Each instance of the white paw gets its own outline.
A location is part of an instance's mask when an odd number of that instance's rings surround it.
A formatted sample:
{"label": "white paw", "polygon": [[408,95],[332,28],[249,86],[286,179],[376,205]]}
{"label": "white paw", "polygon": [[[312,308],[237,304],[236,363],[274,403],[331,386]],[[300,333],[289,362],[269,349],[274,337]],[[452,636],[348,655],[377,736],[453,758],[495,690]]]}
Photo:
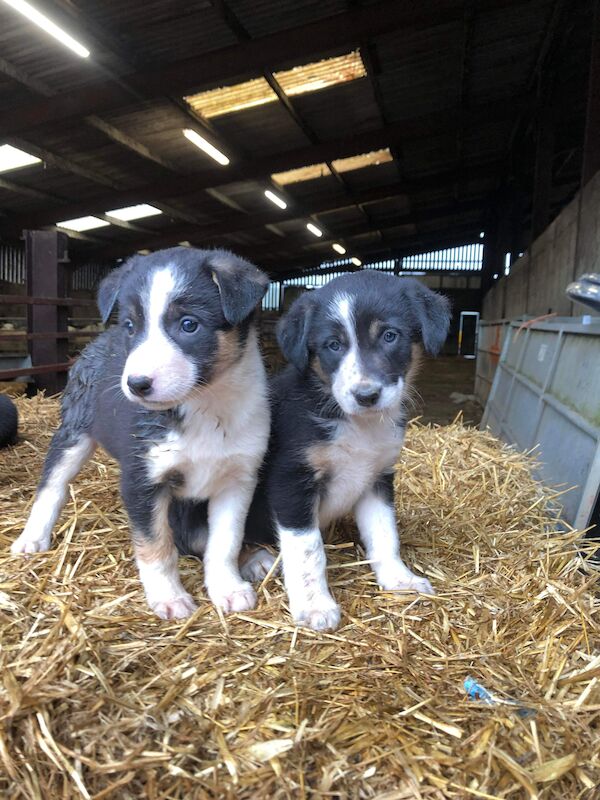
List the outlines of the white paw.
{"label": "white paw", "polygon": [[149,600],[149,606],[159,618],[167,620],[178,619],[183,619],[192,615],[197,608],[197,605],[191,595],[186,593],[178,597],[166,600]]}
{"label": "white paw", "polygon": [[396,570],[388,570],[383,574],[378,575],[378,581],[382,588],[387,591],[406,592],[415,592],[427,595],[435,595],[436,593],[431,584],[426,578],[419,577],[403,566],[403,567]]}
{"label": "white paw", "polygon": [[11,544],[11,553],[16,554],[28,554],[45,551],[50,548],[50,535],[44,535],[36,539],[25,531]]}
{"label": "white paw", "polygon": [[245,581],[252,582],[257,582],[262,581],[271,570],[277,558],[263,547],[249,554],[240,566],[240,574]]}
{"label": "white paw", "polygon": [[341,615],[340,608],[332,599],[325,597],[319,602],[315,601],[303,608],[294,609],[292,613],[294,620],[297,625],[319,631],[335,630],[339,626]]}
{"label": "white paw", "polygon": [[208,589],[209,596],[213,603],[221,608],[224,613],[232,613],[245,611],[253,609],[256,605],[257,598],[254,590],[250,583],[245,582],[241,582],[224,590],[220,589],[216,591]]}

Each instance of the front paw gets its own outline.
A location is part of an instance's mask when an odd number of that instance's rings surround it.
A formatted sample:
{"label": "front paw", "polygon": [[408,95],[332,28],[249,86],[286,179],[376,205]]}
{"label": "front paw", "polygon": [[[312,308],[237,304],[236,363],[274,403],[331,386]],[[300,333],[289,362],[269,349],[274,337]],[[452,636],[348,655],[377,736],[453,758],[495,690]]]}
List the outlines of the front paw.
{"label": "front paw", "polygon": [[339,626],[341,615],[340,608],[331,597],[322,597],[313,598],[311,602],[301,606],[294,607],[291,609],[294,620],[297,625],[317,631],[323,631],[334,630]]}
{"label": "front paw", "polygon": [[11,553],[16,554],[30,554],[45,551],[50,548],[50,536],[42,534],[41,537],[35,534],[29,533],[25,530],[11,545]]}
{"label": "front paw", "polygon": [[377,575],[378,582],[385,591],[405,592],[415,592],[426,595],[435,595],[436,593],[431,584],[426,578],[420,577],[410,571],[403,564],[393,568],[389,568],[385,570],[380,570]]}
{"label": "front paw", "polygon": [[241,581],[225,588],[213,589],[207,587],[208,593],[210,598],[214,604],[222,609],[224,613],[231,613],[247,611],[255,608],[257,599],[256,594],[250,583]]}
{"label": "front paw", "polygon": [[166,599],[154,599],[148,601],[150,607],[159,618],[166,620],[183,619],[192,615],[198,606],[190,594],[185,593],[177,597]]}

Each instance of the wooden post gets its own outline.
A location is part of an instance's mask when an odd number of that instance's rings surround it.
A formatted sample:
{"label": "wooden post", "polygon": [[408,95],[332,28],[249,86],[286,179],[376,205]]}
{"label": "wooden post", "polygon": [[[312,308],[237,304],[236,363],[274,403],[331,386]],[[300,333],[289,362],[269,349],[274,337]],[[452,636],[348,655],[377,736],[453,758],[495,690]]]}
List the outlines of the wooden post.
{"label": "wooden post", "polygon": [[496,231],[486,231],[486,238],[484,243],[481,280],[481,286],[482,298],[492,287],[497,279],[493,276],[502,274],[501,265],[502,256],[498,238]]}
{"label": "wooden post", "polygon": [[587,110],[584,143],[582,175],[582,187],[600,170],[600,0],[594,0],[594,17],[588,88]]}
{"label": "wooden post", "polygon": [[[24,231],[27,284],[27,295],[34,297],[66,297],[68,288],[68,277],[65,265],[68,263],[68,236],[62,232],[42,231]],[[68,310],[67,306],[43,305],[28,305],[27,310],[27,333],[68,332]],[[33,367],[67,362],[68,356],[68,339],[34,339],[29,341],[29,350]],[[52,395],[62,391],[66,382],[66,372],[36,375],[36,388],[45,390],[47,395]]]}
{"label": "wooden post", "polygon": [[507,251],[511,253],[510,265],[517,261],[520,253],[525,251],[527,244],[526,236],[527,232],[524,227],[523,220],[526,215],[526,199],[520,191],[513,191],[511,222],[510,245]]}
{"label": "wooden post", "polygon": [[538,119],[536,150],[532,206],[531,231],[531,241],[533,241],[543,232],[550,222],[552,189],[553,161],[555,145],[554,114],[551,106],[548,102],[542,109]]}
{"label": "wooden post", "polygon": [[495,283],[494,275],[497,274],[500,278],[504,273],[506,252],[510,252],[512,233],[512,201],[507,188],[500,192],[494,207],[493,217],[486,229],[484,243],[481,282],[482,298]]}

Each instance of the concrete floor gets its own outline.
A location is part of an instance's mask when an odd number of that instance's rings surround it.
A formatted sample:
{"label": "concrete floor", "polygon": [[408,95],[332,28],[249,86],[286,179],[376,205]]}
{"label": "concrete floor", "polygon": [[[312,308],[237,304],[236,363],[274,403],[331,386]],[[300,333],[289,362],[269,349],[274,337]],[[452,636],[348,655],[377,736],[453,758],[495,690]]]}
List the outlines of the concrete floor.
{"label": "concrete floor", "polygon": [[414,416],[420,416],[420,421],[425,423],[450,424],[461,410],[465,424],[478,426],[484,411],[473,396],[475,376],[475,359],[447,356],[424,360],[416,379],[417,398]]}

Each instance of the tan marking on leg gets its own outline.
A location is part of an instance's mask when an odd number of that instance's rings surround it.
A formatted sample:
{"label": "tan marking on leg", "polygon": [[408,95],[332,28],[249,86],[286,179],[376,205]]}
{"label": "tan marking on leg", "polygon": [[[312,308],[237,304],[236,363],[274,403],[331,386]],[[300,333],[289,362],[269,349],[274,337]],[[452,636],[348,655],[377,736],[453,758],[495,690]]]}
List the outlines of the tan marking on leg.
{"label": "tan marking on leg", "polygon": [[332,465],[332,459],[335,455],[335,445],[327,444],[319,444],[308,448],[306,452],[306,457],[309,464],[314,471],[315,479],[320,480],[326,476],[331,471]]}
{"label": "tan marking on leg", "polygon": [[178,569],[178,553],[173,540],[173,535],[168,520],[168,512],[170,496],[168,492],[162,492],[156,500],[151,533],[153,538],[149,539],[139,533],[133,537],[137,566],[149,606],[161,619],[179,619],[191,615],[196,607],[194,600],[185,590],[181,582]]}
{"label": "tan marking on leg", "polygon": [[316,473],[316,477],[320,478],[332,471],[342,463],[342,459],[347,459],[348,455],[352,456],[354,448],[351,443],[349,443],[343,438],[339,438],[327,443],[314,445],[308,448],[306,457],[309,464]]}
{"label": "tan marking on leg", "polygon": [[146,535],[135,532],[133,537],[136,559],[147,564],[168,561],[176,549],[171,528],[168,521],[169,493],[163,492],[156,501],[153,522],[153,526],[150,540]]}

